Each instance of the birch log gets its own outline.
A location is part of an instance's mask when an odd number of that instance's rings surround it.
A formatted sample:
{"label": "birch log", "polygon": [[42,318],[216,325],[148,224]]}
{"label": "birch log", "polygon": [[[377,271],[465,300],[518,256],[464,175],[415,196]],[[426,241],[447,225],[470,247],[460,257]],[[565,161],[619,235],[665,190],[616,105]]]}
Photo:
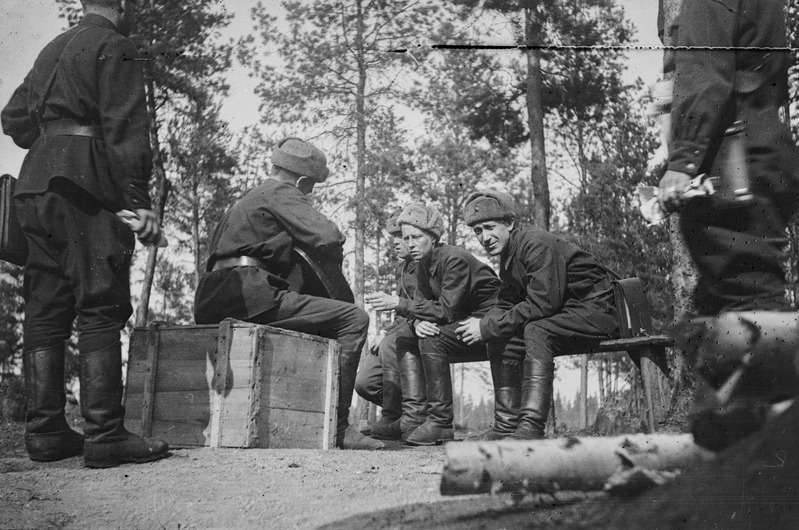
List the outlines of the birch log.
{"label": "birch log", "polygon": [[614,437],[568,438],[546,440],[448,443],[445,447],[445,461],[440,489],[442,495],[513,492],[550,493],[561,491],[591,491],[602,490],[610,476],[636,467],[653,471],[675,471],[686,469],[713,458],[714,454],[695,445],[690,434],[673,435],[661,434],[657,435],[635,435]]}

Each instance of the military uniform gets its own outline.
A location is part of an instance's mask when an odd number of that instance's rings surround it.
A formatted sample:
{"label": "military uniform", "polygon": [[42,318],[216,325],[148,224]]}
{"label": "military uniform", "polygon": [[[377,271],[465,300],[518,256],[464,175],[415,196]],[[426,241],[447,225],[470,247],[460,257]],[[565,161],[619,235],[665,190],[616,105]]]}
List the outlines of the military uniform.
{"label": "military uniform", "polygon": [[[121,442],[129,438],[122,425],[124,414],[121,404],[121,357],[119,333],[131,315],[129,269],[135,242],[133,232],[114,213],[121,209],[151,209],[147,183],[152,170],[142,66],[133,43],[118,32],[110,19],[88,13],[77,26],[56,37],[41,51],[32,69],[2,112],[3,130],[22,148],[30,149],[22,166],[15,193],[17,216],[28,243],[29,254],[23,275],[26,306],[24,337],[26,370],[32,395],[29,405],[26,441],[35,446],[46,438],[71,437],[63,419],[64,391],[64,347],[76,315],[79,338],[82,413],[86,419],[86,444]],[[87,451],[86,464],[97,468],[117,464],[116,457],[95,459]]]}
{"label": "military uniform", "polygon": [[[413,300],[401,300],[396,312],[412,321],[423,320],[437,324],[440,332],[436,336],[416,339],[412,332],[398,336],[397,343],[402,380],[403,406],[402,430],[407,434],[407,442],[413,445],[427,445],[452,438],[453,425],[452,392],[449,365],[451,361],[488,360],[486,345],[481,343],[469,345],[460,340],[455,331],[461,320],[473,316],[482,317],[495,305],[499,280],[491,267],[481,262],[465,249],[445,244],[436,244],[428,258],[420,260],[417,271],[417,290]],[[402,346],[416,342],[417,348]]]}
{"label": "military uniform", "polygon": [[[780,48],[786,47],[784,0],[685,0],[679,19],[678,45],[685,48],[676,52],[672,113],[672,126],[668,168],[693,177],[701,173],[720,178],[714,198],[690,200],[681,210],[681,225],[688,247],[701,275],[695,295],[698,313],[709,315],[722,311],[756,309],[777,310],[788,308],[784,299],[785,279],[782,266],[786,224],[795,210],[797,195],[796,154],[789,127],[779,113],[787,100],[787,72],[791,52]],[[735,201],[726,191],[743,169],[753,198],[749,201]],[[729,151],[736,141],[742,144],[741,164],[729,164]]]}
{"label": "military uniform", "polygon": [[[380,449],[382,444],[354,432],[349,425],[348,416],[360,355],[366,340],[369,318],[365,311],[351,303],[299,292],[289,284],[293,267],[292,250],[295,246],[303,250],[317,263],[327,268],[337,268],[340,276],[344,238],[336,225],[319,212],[296,186],[274,178],[270,178],[249,192],[227,212],[217,227],[212,238],[206,272],[200,280],[195,297],[195,319],[198,324],[216,323],[228,317],[326,337],[337,340],[341,347],[339,359],[339,389],[337,446],[343,448]],[[322,157],[322,165],[326,164],[323,154],[314,147],[297,139],[287,139],[280,142],[273,153],[273,164],[285,163],[288,170],[295,171],[291,157],[311,149]],[[281,162],[277,155],[288,149],[291,153],[288,160]]]}

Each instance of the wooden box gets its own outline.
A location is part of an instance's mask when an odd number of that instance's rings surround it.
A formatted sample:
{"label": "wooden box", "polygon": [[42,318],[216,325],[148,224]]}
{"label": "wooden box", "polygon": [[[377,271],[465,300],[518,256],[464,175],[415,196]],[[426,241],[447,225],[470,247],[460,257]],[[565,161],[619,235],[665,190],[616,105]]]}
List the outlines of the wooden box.
{"label": "wooden box", "polygon": [[338,342],[319,337],[230,319],[218,325],[174,326],[156,323],[147,328],[136,328],[131,336],[126,391],[126,429],[139,435],[160,437],[174,446],[290,448],[316,448],[327,449],[335,447],[336,418],[338,394]]}

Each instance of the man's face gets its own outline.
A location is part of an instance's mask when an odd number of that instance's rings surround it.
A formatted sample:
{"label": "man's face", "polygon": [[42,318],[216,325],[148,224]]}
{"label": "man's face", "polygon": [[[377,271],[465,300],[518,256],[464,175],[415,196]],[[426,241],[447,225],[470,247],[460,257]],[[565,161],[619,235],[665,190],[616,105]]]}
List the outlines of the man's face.
{"label": "man's face", "polygon": [[510,232],[513,227],[513,223],[499,220],[489,220],[484,222],[478,223],[472,227],[479,242],[490,256],[498,256],[507,248],[510,237]]}
{"label": "man's face", "polygon": [[416,227],[408,224],[401,225],[403,238],[407,246],[412,259],[416,260],[420,260],[431,255],[435,241],[431,235]]}
{"label": "man's face", "polygon": [[403,260],[407,259],[410,255],[407,245],[403,239],[402,235],[401,233],[392,235],[394,249],[399,259]]}

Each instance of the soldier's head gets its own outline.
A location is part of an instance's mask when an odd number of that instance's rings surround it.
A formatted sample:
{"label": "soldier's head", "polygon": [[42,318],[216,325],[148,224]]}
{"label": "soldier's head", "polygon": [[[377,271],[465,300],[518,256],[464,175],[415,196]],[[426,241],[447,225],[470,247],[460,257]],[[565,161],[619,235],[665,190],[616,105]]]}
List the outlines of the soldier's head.
{"label": "soldier's head", "polygon": [[326,157],[323,151],[310,143],[294,137],[287,137],[278,142],[273,151],[271,159],[272,165],[272,176],[280,180],[293,184],[304,194],[312,192],[314,185],[323,182],[328,178],[330,171],[326,164]]}
{"label": "soldier's head", "polygon": [[442,217],[436,208],[420,203],[412,203],[405,207],[397,219],[402,231],[402,235],[412,259],[419,260],[428,257],[442,236],[444,229],[444,223]]}
{"label": "soldier's head", "polygon": [[463,216],[465,221],[473,230],[478,240],[489,255],[496,256],[501,254],[507,248],[511,232],[515,225],[515,204],[513,199],[509,194],[496,190],[488,190],[480,192],[474,192],[467,199],[463,208]]}
{"label": "soldier's head", "polygon": [[80,0],[85,13],[94,13],[105,17],[112,21],[120,32],[127,37],[130,33],[133,25],[133,21],[136,11],[138,5],[141,0]]}
{"label": "soldier's head", "polygon": [[410,255],[407,245],[403,239],[402,234],[402,230],[397,220],[402,212],[401,209],[394,212],[387,221],[385,230],[387,234],[391,239],[393,245],[399,259],[404,260],[409,259]]}

